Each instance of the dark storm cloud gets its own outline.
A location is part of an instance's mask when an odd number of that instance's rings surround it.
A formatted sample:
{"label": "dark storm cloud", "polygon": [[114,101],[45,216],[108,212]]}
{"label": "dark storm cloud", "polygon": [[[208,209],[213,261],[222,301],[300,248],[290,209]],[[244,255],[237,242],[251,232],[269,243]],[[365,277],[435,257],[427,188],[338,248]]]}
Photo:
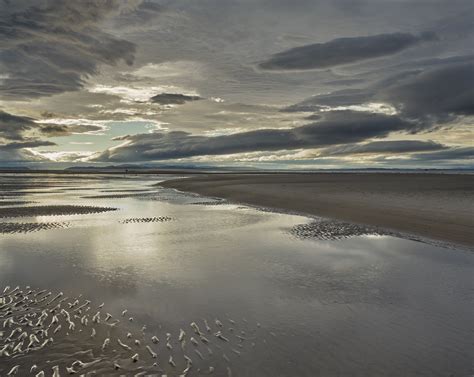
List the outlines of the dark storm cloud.
{"label": "dark storm cloud", "polygon": [[318,111],[325,107],[360,105],[369,102],[379,102],[391,105],[404,117],[417,120],[425,123],[423,127],[429,127],[439,122],[449,121],[458,116],[474,114],[474,63],[472,61],[467,63],[456,63],[443,65],[428,69],[411,70],[394,75],[382,80],[367,88],[340,90],[327,94],[315,96],[287,108],[286,111]]}
{"label": "dark storm cloud", "polygon": [[68,136],[73,134],[88,133],[94,133],[99,132],[104,130],[104,128],[100,126],[94,125],[72,125],[50,124],[40,125],[39,131],[44,135],[51,137]]}
{"label": "dark storm cloud", "polygon": [[194,101],[199,100],[202,98],[198,96],[193,96],[176,93],[161,93],[150,98],[150,101],[154,103],[158,103],[163,105],[178,104],[184,104],[189,101]]}
{"label": "dark storm cloud", "polygon": [[11,140],[22,140],[24,133],[30,130],[36,126],[32,118],[26,117],[18,116],[4,112],[0,110],[0,137]]}
{"label": "dark storm cloud", "polygon": [[413,117],[418,117],[435,116],[441,119],[452,114],[457,115],[474,115],[474,62],[464,64],[456,64],[449,66],[427,71],[421,73],[382,89],[376,95],[377,98],[390,103],[408,116]]}
{"label": "dark storm cloud", "polygon": [[389,168],[395,166],[408,168],[413,167],[427,167],[439,169],[465,168],[467,167],[472,168],[472,160],[474,157],[474,147],[451,147],[443,150],[426,153],[414,153],[409,155],[408,158],[394,160],[389,156],[380,156],[371,160],[372,163]]}
{"label": "dark storm cloud", "polygon": [[429,41],[436,39],[435,35],[431,33],[425,33],[418,36],[408,33],[395,33],[391,34],[382,34],[371,36],[338,38],[325,43],[318,43],[294,48],[275,54],[268,60],[259,64],[259,67],[265,70],[296,70],[319,69],[340,65],[347,64],[378,57],[394,54],[422,42]]}
{"label": "dark storm cloud", "polygon": [[3,149],[0,145],[0,162],[9,164],[14,163],[18,163],[47,161],[48,159],[38,154],[33,154],[30,150],[26,149]]}
{"label": "dark storm cloud", "polygon": [[321,152],[321,156],[343,155],[362,154],[375,154],[379,153],[386,154],[402,154],[415,152],[443,150],[449,148],[441,144],[430,141],[404,140],[395,140],[393,141],[377,141],[364,144],[352,144],[333,147],[325,149]]}
{"label": "dark storm cloud", "polygon": [[206,155],[219,155],[245,152],[282,150],[304,148],[311,148],[338,144],[359,142],[371,138],[383,137],[393,132],[412,128],[412,124],[397,117],[383,115],[342,111],[328,114],[320,122],[291,129],[265,129],[220,136],[199,136],[184,132],[176,132],[132,135],[120,139],[126,143],[121,146],[107,150],[94,159],[101,161],[139,161],[172,159]]}
{"label": "dark storm cloud", "polygon": [[50,141],[33,139],[28,141],[14,142],[4,144],[0,144],[0,150],[14,150],[26,148],[33,148],[47,146],[53,146],[58,145],[55,143]]}
{"label": "dark storm cloud", "polygon": [[96,73],[99,64],[113,65],[122,60],[132,65],[135,49],[135,45],[105,32],[99,28],[99,23],[107,17],[120,11],[120,4],[125,4],[117,0],[101,1],[97,0],[73,1],[63,0],[0,0],[0,69],[4,76],[1,81],[0,94],[5,98],[32,98],[51,95],[81,88],[85,77]]}
{"label": "dark storm cloud", "polygon": [[[0,111],[0,138],[10,141],[17,142],[19,147],[21,147],[22,143],[27,143],[23,146],[28,149],[34,146],[26,144],[32,142],[31,135],[51,137],[64,136],[68,136],[73,134],[86,133],[92,133],[102,131],[103,127],[95,125],[77,125],[47,124],[42,124],[35,122],[35,119],[29,117],[19,116]],[[50,144],[45,144],[43,145],[35,145],[37,146],[52,145]],[[40,140],[34,139],[35,142],[41,142]]]}
{"label": "dark storm cloud", "polygon": [[115,20],[118,27],[123,27],[123,25],[142,25],[146,23],[150,22],[157,18],[163,11],[165,7],[161,4],[156,3],[149,1],[145,1],[141,3],[131,11],[121,13]]}
{"label": "dark storm cloud", "polygon": [[51,146],[56,145],[55,143],[34,137],[26,136],[37,127],[32,118],[19,116],[7,113],[0,110],[0,161],[29,161],[41,159],[41,157],[34,154],[26,148],[33,148],[45,146]]}
{"label": "dark storm cloud", "polygon": [[471,163],[474,156],[474,147],[455,147],[445,150],[436,152],[426,153],[422,153],[414,155],[413,158],[417,160],[433,161],[448,160],[471,160]]}
{"label": "dark storm cloud", "polygon": [[319,95],[311,97],[310,98],[284,109],[284,111],[295,112],[301,111],[306,112],[316,111],[326,106],[333,107],[340,106],[359,105],[372,100],[374,94],[372,90],[356,89],[348,89],[344,90],[338,90],[328,94]]}

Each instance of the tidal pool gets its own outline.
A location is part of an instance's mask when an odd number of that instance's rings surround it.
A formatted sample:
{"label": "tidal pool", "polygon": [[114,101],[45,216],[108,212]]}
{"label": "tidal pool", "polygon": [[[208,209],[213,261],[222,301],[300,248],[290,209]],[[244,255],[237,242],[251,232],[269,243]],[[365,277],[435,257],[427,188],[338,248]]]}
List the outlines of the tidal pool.
{"label": "tidal pool", "polygon": [[[66,367],[77,373],[166,375],[267,376],[465,376],[474,374],[474,253],[469,250],[446,248],[382,233],[337,226],[317,227],[307,236],[306,231],[314,220],[303,216],[284,214],[182,193],[156,186],[165,176],[131,176],[7,174],[0,178],[0,208],[6,216],[0,219],[0,293],[0,310],[0,375],[5,375],[18,365],[18,375],[35,375],[42,370],[49,376],[56,365],[62,376],[68,374]],[[38,342],[29,347],[27,340],[13,353],[22,332],[37,334]],[[68,208],[115,208],[116,210],[84,210],[67,212]],[[23,216],[7,216],[19,207]],[[50,341],[39,350],[43,338]],[[296,229],[305,229],[303,238]],[[100,321],[92,321],[98,311]],[[62,295],[46,306],[61,291]],[[98,334],[91,338],[92,327]],[[10,335],[19,326],[21,331]]]}

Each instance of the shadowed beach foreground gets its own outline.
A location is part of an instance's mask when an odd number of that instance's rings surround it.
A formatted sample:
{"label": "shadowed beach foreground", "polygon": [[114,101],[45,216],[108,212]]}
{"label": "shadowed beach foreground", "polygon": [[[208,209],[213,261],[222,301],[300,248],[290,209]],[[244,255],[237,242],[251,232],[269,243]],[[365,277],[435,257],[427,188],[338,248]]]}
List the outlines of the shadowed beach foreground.
{"label": "shadowed beach foreground", "polygon": [[414,174],[372,173],[311,173],[276,174],[212,174],[162,182],[161,186],[211,196],[220,197],[259,206],[265,206],[376,226],[467,246],[474,247],[474,176],[459,174]]}

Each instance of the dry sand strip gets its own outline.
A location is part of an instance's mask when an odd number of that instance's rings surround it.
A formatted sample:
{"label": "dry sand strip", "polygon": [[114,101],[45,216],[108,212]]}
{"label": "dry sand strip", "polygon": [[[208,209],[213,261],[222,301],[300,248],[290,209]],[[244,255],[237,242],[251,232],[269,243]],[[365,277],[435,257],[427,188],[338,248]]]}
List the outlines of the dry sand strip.
{"label": "dry sand strip", "polygon": [[297,173],[291,174],[273,173],[271,174],[211,174],[189,178],[162,182],[161,186],[255,205],[275,208],[381,227],[466,246],[474,248],[474,175],[463,174],[353,173]]}

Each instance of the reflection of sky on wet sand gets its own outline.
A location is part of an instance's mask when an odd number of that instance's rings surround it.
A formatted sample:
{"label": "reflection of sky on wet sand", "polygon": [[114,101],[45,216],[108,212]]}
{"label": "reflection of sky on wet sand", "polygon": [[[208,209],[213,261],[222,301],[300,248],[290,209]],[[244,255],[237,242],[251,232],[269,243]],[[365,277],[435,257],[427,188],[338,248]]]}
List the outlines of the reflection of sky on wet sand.
{"label": "reflection of sky on wet sand", "polygon": [[[232,205],[207,206],[189,205],[197,199],[163,190],[164,201],[136,197],[85,199],[80,196],[96,194],[99,190],[148,188],[157,181],[157,177],[132,179],[79,180],[69,182],[74,190],[27,196],[26,199],[49,204],[77,204],[118,207],[120,211],[81,216],[54,216],[19,219],[23,221],[69,221],[70,228],[0,236],[0,284],[5,285],[28,285],[78,294],[106,303],[110,312],[119,313],[125,308],[134,313],[137,325],[145,323],[151,329],[161,326],[176,332],[182,325],[201,318],[220,318],[245,319],[252,324],[260,323],[269,332],[266,343],[232,361],[235,376],[389,375],[465,375],[473,371],[474,307],[473,279],[474,253],[444,249],[430,245],[387,236],[355,237],[337,241],[298,240],[288,234],[292,226],[309,221],[302,217],[264,212]],[[121,224],[120,220],[127,218],[169,216],[175,221]],[[78,186],[95,188],[82,192],[75,190]]]}

